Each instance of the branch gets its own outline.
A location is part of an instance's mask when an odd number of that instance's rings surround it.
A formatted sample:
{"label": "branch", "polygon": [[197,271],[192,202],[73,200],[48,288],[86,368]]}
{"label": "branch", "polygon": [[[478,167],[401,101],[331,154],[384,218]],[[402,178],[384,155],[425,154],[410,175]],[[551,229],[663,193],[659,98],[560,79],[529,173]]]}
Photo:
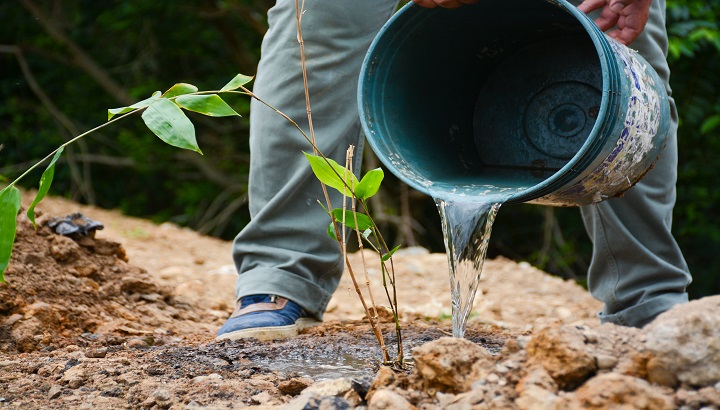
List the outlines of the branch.
{"label": "branch", "polygon": [[226,174],[213,166],[211,162],[202,156],[199,156],[192,152],[184,151],[177,154],[177,157],[195,166],[206,179],[226,189],[241,191],[245,184],[237,182],[232,176]]}
{"label": "branch", "polygon": [[109,76],[105,70],[101,67],[81,48],[48,16],[30,0],[19,0],[22,4],[33,16],[36,20],[51,37],[63,45],[68,49],[75,64],[82,69],[89,75],[105,90],[122,104],[129,105],[134,102],[129,93]]}
{"label": "branch", "polygon": [[[69,133],[70,138],[80,133],[75,125],[54,103],[45,93],[35,78],[25,58],[21,48],[13,45],[0,45],[0,52],[14,54],[22,73],[30,88],[56,121]],[[83,171],[81,172],[75,159],[73,151],[69,149],[66,151],[68,164],[73,182],[87,202],[91,204],[95,202],[94,193],[90,181],[90,169],[87,163],[83,163]],[[79,145],[81,151],[86,155],[87,147],[83,140]]]}

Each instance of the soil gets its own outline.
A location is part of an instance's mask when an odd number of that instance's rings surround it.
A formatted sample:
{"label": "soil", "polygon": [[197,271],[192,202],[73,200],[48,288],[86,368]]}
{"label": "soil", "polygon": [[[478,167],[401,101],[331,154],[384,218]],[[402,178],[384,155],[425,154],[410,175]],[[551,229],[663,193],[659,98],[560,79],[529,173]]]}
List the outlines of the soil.
{"label": "soil", "polygon": [[[415,247],[398,251],[394,261],[407,367],[394,370],[380,364],[381,353],[347,274],[333,298],[321,326],[305,330],[297,339],[262,342],[255,340],[215,342],[215,333],[233,309],[235,272],[230,254],[231,244],[168,223],[158,224],[56,198],[46,198],[38,208],[40,227],[36,231],[21,213],[15,248],[6,275],[7,284],[0,286],[0,408],[92,408],[97,409],[146,408],[310,408],[569,408],[582,397],[583,382],[591,376],[643,374],[642,336],[634,329],[600,327],[594,315],[602,306],[577,284],[561,280],[524,263],[501,258],[487,261],[466,336],[471,346],[482,350],[464,375],[463,366],[441,352],[453,365],[453,377],[461,375],[463,381],[442,382],[429,377],[425,345],[456,343],[450,336],[450,298],[446,256]],[[674,405],[694,408],[720,406],[720,399],[698,387],[653,385],[646,401],[652,409],[668,396]],[[86,236],[61,236],[52,232],[45,222],[76,212],[103,223],[105,228]],[[584,356],[576,356],[556,369],[546,359],[535,351],[549,351],[565,344],[571,347],[575,336],[592,345],[590,371],[578,366]],[[381,306],[383,293],[375,256],[365,253],[373,296]],[[396,343],[393,323],[382,323],[386,342],[394,356]],[[362,254],[350,255],[355,271],[362,271]],[[494,370],[490,373],[476,366],[483,361]],[[484,399],[468,398],[471,392],[482,392]],[[449,349],[464,353],[467,346]],[[713,388],[720,398],[720,383]],[[443,372],[432,370],[435,378]],[[553,328],[563,331],[556,337]]]}

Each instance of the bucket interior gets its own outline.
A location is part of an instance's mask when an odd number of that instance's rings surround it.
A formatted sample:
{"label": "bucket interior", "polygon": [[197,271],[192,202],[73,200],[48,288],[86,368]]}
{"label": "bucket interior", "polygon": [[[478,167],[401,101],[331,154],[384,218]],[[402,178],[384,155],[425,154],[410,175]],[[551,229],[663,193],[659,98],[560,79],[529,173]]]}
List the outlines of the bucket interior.
{"label": "bucket interior", "polygon": [[600,58],[590,35],[577,18],[563,6],[553,1],[523,0],[484,0],[477,4],[454,9],[425,9],[414,6],[405,8],[383,29],[370,50],[361,75],[359,96],[361,115],[367,138],[378,155],[393,172],[412,186],[433,196],[443,198],[487,187],[518,190],[517,196],[544,183],[572,160],[591,135],[601,109],[603,80]]}

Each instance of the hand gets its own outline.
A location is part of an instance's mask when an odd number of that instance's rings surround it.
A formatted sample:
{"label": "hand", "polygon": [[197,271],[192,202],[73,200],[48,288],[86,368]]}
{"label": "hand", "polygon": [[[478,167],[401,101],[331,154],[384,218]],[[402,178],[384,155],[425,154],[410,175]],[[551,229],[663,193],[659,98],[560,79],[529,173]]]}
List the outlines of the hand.
{"label": "hand", "polygon": [[465,4],[474,4],[479,2],[481,0],[413,0],[413,2],[420,6],[428,8],[435,8],[439,6],[445,8],[456,8],[460,7]]}
{"label": "hand", "polygon": [[601,14],[595,21],[596,25],[603,31],[607,31],[615,27],[616,29],[608,33],[609,36],[626,45],[628,45],[638,37],[645,27],[649,16],[650,6],[653,0],[585,0],[577,7],[581,12],[588,13],[602,8]]}

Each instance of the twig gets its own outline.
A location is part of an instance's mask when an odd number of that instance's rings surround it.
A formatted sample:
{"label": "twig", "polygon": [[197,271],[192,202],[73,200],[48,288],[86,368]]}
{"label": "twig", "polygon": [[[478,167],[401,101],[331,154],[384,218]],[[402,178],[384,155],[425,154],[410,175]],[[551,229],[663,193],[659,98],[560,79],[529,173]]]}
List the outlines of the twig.
{"label": "twig", "polygon": [[[300,47],[301,61],[304,88],[311,143],[315,155],[321,154],[317,148],[313,125],[308,82],[304,44],[301,21],[304,13],[304,0],[301,7],[299,0],[295,1],[296,10],[297,32],[297,38]],[[346,246],[343,244],[345,231],[343,228],[343,240],[340,244],[349,273],[355,286],[359,297],[368,317],[371,326],[377,338],[381,348],[384,362],[390,362],[389,358],[382,334],[374,320],[371,313],[368,309],[355,277],[346,252]],[[334,209],[332,208],[326,185],[321,183],[324,196],[329,210]],[[331,217],[336,233],[336,237],[341,238],[337,234],[338,228],[335,222],[334,217],[331,212]],[[346,201],[343,197],[343,218],[345,218]],[[348,187],[351,193],[355,192],[353,187]],[[342,178],[345,185],[347,188],[346,178]]]}

